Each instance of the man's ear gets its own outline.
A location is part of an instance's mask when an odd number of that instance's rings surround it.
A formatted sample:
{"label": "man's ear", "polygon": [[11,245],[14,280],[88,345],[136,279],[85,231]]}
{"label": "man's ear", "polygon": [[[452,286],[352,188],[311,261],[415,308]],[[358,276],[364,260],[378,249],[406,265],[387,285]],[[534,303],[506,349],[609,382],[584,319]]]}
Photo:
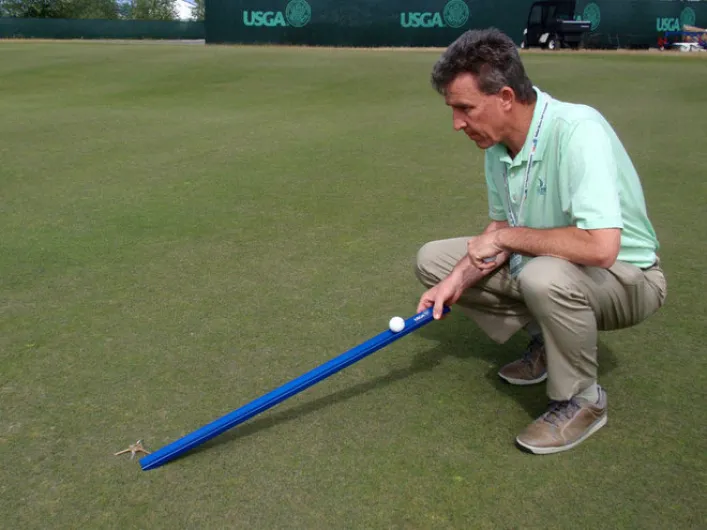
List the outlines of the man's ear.
{"label": "man's ear", "polygon": [[512,108],[512,106],[516,99],[513,89],[505,85],[497,94],[499,98],[501,109],[507,112]]}

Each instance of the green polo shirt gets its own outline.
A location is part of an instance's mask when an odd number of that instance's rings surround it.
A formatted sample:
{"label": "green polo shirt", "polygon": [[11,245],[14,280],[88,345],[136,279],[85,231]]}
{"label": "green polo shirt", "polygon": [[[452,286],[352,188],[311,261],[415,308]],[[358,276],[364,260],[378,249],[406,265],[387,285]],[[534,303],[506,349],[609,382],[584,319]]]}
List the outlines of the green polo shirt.
{"label": "green polo shirt", "polygon": [[[648,217],[640,179],[624,147],[611,126],[597,110],[585,105],[562,102],[535,88],[538,97],[531,125],[522,150],[512,160],[503,144],[497,144],[485,150],[485,170],[491,219],[501,221],[510,220],[509,207],[517,215],[533,140],[544,106],[548,103],[539,132],[528,180],[528,192],[519,225],[539,229],[573,226],[584,229],[621,228],[621,245],[618,259],[644,268],[654,264],[659,245],[654,229]],[[508,192],[505,184],[507,174]]]}

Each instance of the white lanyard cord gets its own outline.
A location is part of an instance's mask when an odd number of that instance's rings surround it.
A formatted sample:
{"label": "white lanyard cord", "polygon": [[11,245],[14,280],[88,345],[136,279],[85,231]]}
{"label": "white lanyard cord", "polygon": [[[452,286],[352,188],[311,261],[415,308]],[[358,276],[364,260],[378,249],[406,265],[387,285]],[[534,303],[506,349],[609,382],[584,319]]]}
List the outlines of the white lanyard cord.
{"label": "white lanyard cord", "polygon": [[511,205],[512,199],[508,182],[508,169],[503,164],[503,179],[508,201],[508,207],[511,226],[519,226],[522,221],[522,215],[529,188],[529,183],[531,167],[534,155],[536,151],[539,134],[549,102],[546,101],[539,120],[536,130],[532,139],[532,144],[530,153],[528,157],[526,170],[524,178],[523,191],[521,198],[517,217],[515,214]]}

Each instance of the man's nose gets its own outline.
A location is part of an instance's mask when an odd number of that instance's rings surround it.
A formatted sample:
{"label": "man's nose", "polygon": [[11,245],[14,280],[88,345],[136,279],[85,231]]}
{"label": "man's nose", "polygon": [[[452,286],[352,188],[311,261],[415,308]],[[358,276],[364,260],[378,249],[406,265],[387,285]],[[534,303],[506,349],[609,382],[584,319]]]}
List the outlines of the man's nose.
{"label": "man's nose", "polygon": [[453,126],[455,131],[461,130],[465,128],[467,124],[465,117],[460,112],[455,110],[453,113]]}

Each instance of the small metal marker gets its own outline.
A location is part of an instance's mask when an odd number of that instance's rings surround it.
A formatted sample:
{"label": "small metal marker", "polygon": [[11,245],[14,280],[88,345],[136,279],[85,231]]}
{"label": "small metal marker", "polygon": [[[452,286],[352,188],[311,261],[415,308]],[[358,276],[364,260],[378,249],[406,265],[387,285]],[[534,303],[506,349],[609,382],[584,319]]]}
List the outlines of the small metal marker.
{"label": "small metal marker", "polygon": [[116,456],[130,452],[131,454],[131,460],[135,458],[136,453],[143,453],[147,455],[152,454],[144,448],[142,444],[142,440],[138,440],[135,444],[130,444],[128,448],[118,452],[114,453],[114,456]]}

